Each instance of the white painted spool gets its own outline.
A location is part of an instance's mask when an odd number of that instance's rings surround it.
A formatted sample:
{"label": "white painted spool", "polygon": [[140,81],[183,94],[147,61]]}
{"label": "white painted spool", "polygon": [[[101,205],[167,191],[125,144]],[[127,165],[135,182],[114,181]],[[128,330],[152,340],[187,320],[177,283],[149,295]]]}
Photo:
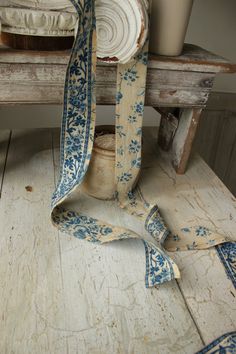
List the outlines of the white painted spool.
{"label": "white painted spool", "polygon": [[183,48],[184,41],[190,17],[193,3],[193,0],[152,0],[151,19],[150,42],[150,52],[161,55],[172,56],[176,56],[180,55]]}
{"label": "white painted spool", "polygon": [[119,61],[125,63],[129,61],[143,46],[147,37],[148,29],[148,17],[146,4],[141,0],[121,0],[117,1],[113,0],[98,0],[96,4],[97,31],[98,41],[97,54],[99,58],[113,58],[109,61]]}
{"label": "white painted spool", "polygon": [[[96,0],[96,7],[97,29],[97,56],[107,62],[111,62],[115,61],[125,63],[129,61],[142,47],[147,37],[148,29],[147,0]],[[0,21],[2,24],[2,31],[8,33],[38,36],[56,36],[58,37],[73,36],[76,28],[77,20],[77,15],[75,9],[70,0],[2,0],[0,7]]]}

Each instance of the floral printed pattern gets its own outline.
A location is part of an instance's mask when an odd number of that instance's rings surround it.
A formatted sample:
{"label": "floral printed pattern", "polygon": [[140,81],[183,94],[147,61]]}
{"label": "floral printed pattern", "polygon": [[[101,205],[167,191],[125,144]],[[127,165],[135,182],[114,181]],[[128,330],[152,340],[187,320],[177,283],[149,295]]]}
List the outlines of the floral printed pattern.
{"label": "floral printed pattern", "polygon": [[230,332],[232,333],[227,333],[215,340],[203,349],[201,350],[197,353],[195,354],[235,354],[236,352],[236,332]]}
{"label": "floral printed pattern", "polygon": [[[64,98],[64,108],[61,135],[61,149],[60,176],[58,184],[52,198],[52,222],[62,231],[91,242],[103,243],[130,238],[142,238],[131,230],[113,226],[94,218],[63,209],[62,203],[82,182],[88,168],[92,152],[94,137],[96,102],[94,87],[95,83],[96,61],[96,41],[95,0],[71,0],[79,15],[79,26],[66,75]],[[117,190],[116,197],[119,205],[131,214],[143,220],[147,231],[151,234],[155,242],[159,243],[159,247],[144,240],[146,259],[146,286],[151,287],[179,277],[179,272],[177,266],[163,250],[162,246],[176,250],[185,249],[205,248],[224,241],[221,236],[212,235],[208,229],[202,226],[195,228],[183,228],[179,236],[172,236],[163,219],[157,206],[150,205],[145,201],[137,188],[133,189],[140,172],[141,162],[142,138],[142,123],[144,110],[146,79],[148,56],[148,43],[146,43],[137,56],[127,64],[118,64],[117,71],[116,118],[116,178]]]}
{"label": "floral printed pattern", "polygon": [[235,288],[236,288],[236,242],[227,242],[216,247],[218,254],[225,268],[226,272],[226,273],[231,280]]}
{"label": "floral printed pattern", "polygon": [[[94,0],[71,0],[75,7],[80,18],[78,31],[67,70],[64,99],[64,108],[61,137],[61,153],[60,176],[58,184],[52,198],[52,222],[62,231],[68,233],[80,239],[98,243],[104,243],[127,238],[141,238],[130,230],[109,225],[97,219],[64,209],[62,203],[83,180],[88,167],[91,156],[94,138],[95,116],[95,100],[94,89],[96,64]],[[131,192],[130,188],[141,165],[141,121],[143,117],[147,53],[145,48],[145,54],[140,53],[139,58],[127,67],[120,65],[120,76],[122,81],[126,86],[128,90],[141,79],[142,87],[137,86],[134,98],[130,100],[130,110],[127,110],[128,120],[134,127],[134,132],[125,145],[122,140],[127,138],[127,128],[123,123],[119,125],[119,118],[121,122],[124,116],[117,112],[116,117],[117,121],[116,128],[117,136],[121,143],[117,145],[116,154],[118,158],[116,164],[118,173],[117,184],[121,187],[117,189],[117,198],[123,194],[118,192],[120,188],[124,191],[130,208],[136,210],[138,203],[136,195]],[[171,279],[175,276],[171,262],[162,252],[145,242],[147,264],[146,279],[146,285],[152,286]],[[117,89],[116,103],[122,107],[126,104],[127,91]],[[124,152],[129,151],[133,158],[127,159]],[[128,169],[124,160],[129,163]],[[146,214],[141,211],[140,216]],[[143,66],[144,70],[140,70]]]}
{"label": "floral printed pattern", "polygon": [[172,280],[175,276],[178,277],[178,270],[174,268],[177,267],[172,260],[160,249],[151,244],[144,241],[145,248],[146,252],[147,265],[146,282],[146,287],[154,286],[154,285],[163,283],[164,282]]}

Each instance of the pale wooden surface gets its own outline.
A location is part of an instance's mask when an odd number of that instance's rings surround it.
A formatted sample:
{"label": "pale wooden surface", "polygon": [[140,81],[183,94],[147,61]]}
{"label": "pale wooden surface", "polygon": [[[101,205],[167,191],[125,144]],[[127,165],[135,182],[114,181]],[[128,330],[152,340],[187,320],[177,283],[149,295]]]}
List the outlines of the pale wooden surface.
{"label": "pale wooden surface", "polygon": [[[150,55],[150,61],[149,66],[156,69],[165,69],[191,71],[209,72],[213,73],[222,72],[236,72],[236,64],[232,64],[226,59],[195,45],[189,44],[185,44],[184,46],[182,55],[175,57],[169,57],[153,55]],[[60,52],[62,51],[46,52],[40,52],[18,51],[13,49],[1,47],[0,63],[20,63],[53,64],[67,64],[69,60],[70,51]]]}
{"label": "pale wooden surface", "polygon": [[[1,252],[0,263],[0,353],[66,353],[95,354],[132,353],[137,354],[194,353],[208,342],[224,333],[235,329],[235,290],[227,277],[214,249],[207,251],[172,254],[176,259],[182,272],[182,279],[153,289],[144,289],[144,251],[141,241],[124,241],[104,246],[94,245],[57,232],[50,222],[50,196],[54,188],[58,170],[58,130],[13,131],[8,155],[0,204],[0,221],[1,229],[0,248]],[[184,176],[177,176],[169,163],[167,155],[156,151],[156,134],[153,130],[144,134],[144,162],[140,186],[145,198],[152,202],[157,201],[170,226],[174,229],[187,224],[201,223],[232,236],[235,240],[236,220],[236,201],[225,187],[201,159],[196,156],[191,161],[190,168]],[[82,196],[80,206],[91,214],[110,220],[115,224],[123,224],[140,231],[142,226],[119,210],[113,202],[103,202]],[[1,167],[6,155],[1,147]],[[74,197],[70,202],[76,208],[80,207]],[[33,187],[31,193],[26,190],[27,186]]]}

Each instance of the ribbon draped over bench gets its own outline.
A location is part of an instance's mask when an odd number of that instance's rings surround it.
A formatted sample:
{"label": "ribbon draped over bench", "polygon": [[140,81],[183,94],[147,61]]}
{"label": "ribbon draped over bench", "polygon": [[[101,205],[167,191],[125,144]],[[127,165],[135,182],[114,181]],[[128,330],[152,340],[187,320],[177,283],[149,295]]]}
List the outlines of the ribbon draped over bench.
{"label": "ribbon draped over bench", "polygon": [[180,236],[173,235],[166,226],[157,205],[151,205],[143,199],[137,188],[133,188],[139,175],[141,163],[142,129],[148,57],[148,40],[142,47],[135,57],[124,64],[118,63],[117,68],[116,123],[116,160],[115,173],[117,194],[116,198],[119,206],[129,213],[142,220],[146,229],[153,238],[153,242],[148,241],[133,231],[122,227],[113,226],[95,218],[68,210],[62,204],[76,188],[82,183],[89,165],[92,152],[94,138],[96,111],[96,97],[95,90],[96,68],[96,33],[95,0],[71,0],[79,16],[78,29],[71,55],[66,76],[64,99],[64,109],[61,133],[61,148],[60,177],[55,191],[52,198],[52,222],[61,230],[78,238],[93,242],[104,243],[125,239],[143,239],[146,257],[146,286],[150,287],[180,277],[178,268],[174,261],[166,254],[165,250],[203,249],[227,241],[223,236],[211,232],[204,227],[200,226],[182,229]]}

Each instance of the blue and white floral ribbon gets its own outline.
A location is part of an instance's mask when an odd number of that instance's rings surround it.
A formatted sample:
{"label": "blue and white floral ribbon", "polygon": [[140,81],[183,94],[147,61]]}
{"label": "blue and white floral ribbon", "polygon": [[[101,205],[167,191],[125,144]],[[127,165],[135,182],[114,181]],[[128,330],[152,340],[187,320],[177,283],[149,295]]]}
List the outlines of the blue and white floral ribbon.
{"label": "blue and white floral ribbon", "polygon": [[61,147],[60,178],[52,199],[52,222],[61,230],[78,238],[101,244],[127,238],[142,239],[145,247],[146,261],[146,286],[150,287],[179,277],[179,270],[174,261],[164,252],[163,244],[170,250],[182,249],[205,248],[226,241],[221,235],[210,235],[209,231],[203,227],[193,228],[184,228],[180,236],[171,235],[161,216],[157,205],[149,205],[134,187],[138,177],[141,165],[141,154],[142,124],[145,94],[148,53],[148,43],[145,44],[137,56],[126,64],[117,65],[116,125],[116,173],[117,199],[121,208],[143,220],[146,229],[153,238],[153,243],[145,240],[141,236],[129,229],[113,226],[97,219],[65,209],[63,203],[83,181],[88,168],[92,152],[94,137],[96,110],[95,77],[96,69],[96,35],[95,0],[71,0],[79,16],[78,29],[71,55],[66,76],[64,99],[64,109],[61,136]]}

